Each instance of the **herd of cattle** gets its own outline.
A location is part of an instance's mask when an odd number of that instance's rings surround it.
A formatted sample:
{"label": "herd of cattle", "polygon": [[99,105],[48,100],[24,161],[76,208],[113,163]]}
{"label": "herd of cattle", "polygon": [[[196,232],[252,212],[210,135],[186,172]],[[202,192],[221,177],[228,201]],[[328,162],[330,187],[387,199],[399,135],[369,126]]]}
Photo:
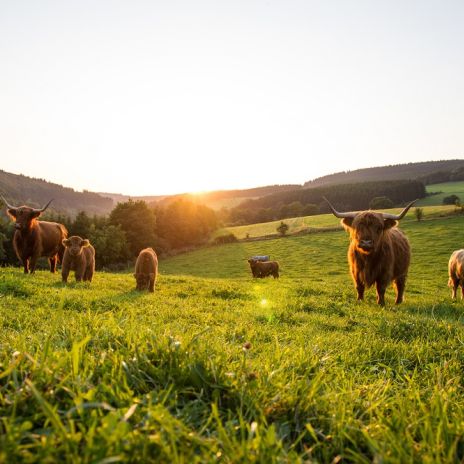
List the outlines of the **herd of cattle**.
{"label": "herd of cattle", "polygon": [[[403,301],[405,286],[411,255],[409,243],[403,232],[396,227],[415,202],[411,202],[397,215],[371,211],[353,212],[338,212],[327,199],[325,199],[334,215],[342,220],[342,225],[350,233],[350,244],[348,250],[348,262],[359,300],[364,299],[364,291],[375,284],[377,293],[377,304],[385,305],[385,290],[393,282],[396,292],[396,305]],[[95,250],[88,240],[77,236],[67,237],[68,233],[63,225],[55,222],[39,221],[38,217],[47,209],[51,201],[40,210],[26,206],[15,207],[8,204],[4,198],[0,196],[6,205],[8,214],[15,222],[15,232],[13,240],[14,249],[24,268],[25,273],[34,273],[39,257],[48,257],[51,272],[55,272],[58,259],[62,264],[62,281],[67,282],[70,270],[74,270],[76,281],[91,281],[95,268]],[[154,291],[158,267],[156,252],[150,247],[140,251],[135,267],[136,289]],[[464,299],[464,249],[453,251],[449,263],[449,285],[452,289],[452,298],[456,298],[457,289],[460,285]],[[263,278],[268,276],[279,277],[279,262],[269,260],[269,256],[256,256],[248,260],[253,278]]]}

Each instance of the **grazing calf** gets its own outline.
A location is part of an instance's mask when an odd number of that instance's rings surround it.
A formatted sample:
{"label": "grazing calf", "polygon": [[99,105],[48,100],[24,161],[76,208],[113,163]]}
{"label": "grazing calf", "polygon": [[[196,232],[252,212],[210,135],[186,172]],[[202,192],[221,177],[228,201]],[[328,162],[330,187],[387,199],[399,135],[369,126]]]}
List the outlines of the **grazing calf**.
{"label": "grazing calf", "polygon": [[448,286],[452,288],[452,298],[455,299],[458,286],[461,286],[461,299],[464,299],[464,249],[460,249],[453,252],[450,258],[448,267],[449,271],[449,277]]}
{"label": "grazing calf", "polygon": [[325,199],[334,215],[342,220],[342,225],[350,233],[350,244],[348,250],[348,258],[351,274],[357,290],[358,300],[363,300],[365,288],[375,284],[377,292],[377,304],[385,306],[385,291],[393,280],[396,288],[396,296],[395,305],[402,302],[411,255],[409,242],[403,232],[397,228],[398,221],[402,219],[416,200],[408,204],[399,215],[369,211],[340,213]]}
{"label": "grazing calf", "polygon": [[75,281],[87,281],[91,282],[95,268],[95,250],[88,240],[77,236],[73,236],[62,241],[65,249],[62,266],[62,281],[66,283],[67,281],[70,270],[75,270]]}
{"label": "grazing calf", "polygon": [[254,278],[263,278],[271,275],[275,278],[279,278],[279,263],[276,261],[260,261],[253,259],[249,259],[248,262],[250,265],[251,271]]}
{"label": "grazing calf", "polygon": [[155,251],[151,248],[147,248],[140,251],[135,266],[135,271],[134,276],[136,280],[136,290],[148,290],[150,292],[154,292],[158,269],[158,260]]}
{"label": "grazing calf", "polygon": [[43,256],[49,258],[50,270],[53,274],[56,270],[56,265],[63,255],[63,249],[62,240],[67,237],[67,231],[63,224],[53,222],[39,221],[38,218],[48,207],[52,200],[50,200],[42,209],[37,209],[26,206],[16,207],[8,204],[5,199],[1,197],[7,208],[7,213],[15,222],[15,231],[13,241],[13,245],[16,255],[21,261],[24,267],[24,273],[34,273],[38,259]]}

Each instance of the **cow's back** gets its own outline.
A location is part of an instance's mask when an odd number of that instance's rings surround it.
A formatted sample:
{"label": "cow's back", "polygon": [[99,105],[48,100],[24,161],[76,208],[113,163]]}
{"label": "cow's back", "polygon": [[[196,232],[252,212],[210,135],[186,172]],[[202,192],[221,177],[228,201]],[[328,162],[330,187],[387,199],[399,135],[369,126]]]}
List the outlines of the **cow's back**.
{"label": "cow's back", "polygon": [[62,248],[62,240],[67,237],[67,231],[65,227],[61,224],[53,222],[43,221],[38,221],[38,225],[40,233],[40,237],[42,250],[42,256],[52,256],[58,253]]}
{"label": "cow's back", "polygon": [[158,261],[157,256],[155,252],[152,248],[146,248],[140,252],[136,262],[135,271],[136,273],[147,274],[153,273],[155,274],[157,273]]}
{"label": "cow's back", "polygon": [[454,277],[458,279],[464,279],[464,250],[460,249],[453,252],[450,258],[449,263],[449,273],[450,277]]}

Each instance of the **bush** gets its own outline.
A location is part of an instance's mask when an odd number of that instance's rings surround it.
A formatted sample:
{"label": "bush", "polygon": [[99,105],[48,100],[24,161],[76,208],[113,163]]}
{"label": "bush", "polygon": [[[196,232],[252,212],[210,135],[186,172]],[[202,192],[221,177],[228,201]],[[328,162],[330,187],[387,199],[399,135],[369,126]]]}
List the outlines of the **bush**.
{"label": "bush", "polygon": [[455,202],[460,202],[460,198],[457,195],[453,194],[449,196],[443,198],[443,202],[442,200],[443,205],[454,205],[457,203]]}
{"label": "bush", "polygon": [[213,244],[217,245],[230,243],[234,243],[238,241],[237,237],[232,233],[228,233],[230,234],[226,234],[215,237],[213,241]]}
{"label": "bush", "polygon": [[421,221],[423,219],[424,215],[423,208],[416,207],[414,211],[415,218],[416,216],[417,221]]}
{"label": "bush", "polygon": [[393,208],[395,206],[394,205],[393,201],[389,198],[385,196],[378,196],[380,197],[375,197],[371,200],[369,204],[369,208],[374,210],[385,209]]}
{"label": "bush", "polygon": [[289,227],[286,223],[282,222],[281,222],[279,226],[278,226],[276,230],[278,231],[281,236],[282,236],[286,235],[287,231],[288,231]]}

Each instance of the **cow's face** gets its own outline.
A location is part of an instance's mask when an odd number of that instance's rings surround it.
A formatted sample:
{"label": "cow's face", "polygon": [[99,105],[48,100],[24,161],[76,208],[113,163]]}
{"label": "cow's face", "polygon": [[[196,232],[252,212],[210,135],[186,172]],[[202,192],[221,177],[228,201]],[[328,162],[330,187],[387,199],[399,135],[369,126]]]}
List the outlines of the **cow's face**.
{"label": "cow's face", "polygon": [[80,238],[82,237],[76,236],[72,236],[67,239],[63,240],[63,244],[67,249],[69,251],[70,255],[74,257],[79,256],[82,252],[83,248],[88,247],[90,244],[89,240],[85,239]]}
{"label": "cow's face", "polygon": [[155,278],[154,277],[154,273],[148,273],[150,274],[144,273],[136,273],[134,275],[136,279],[136,289],[139,290],[147,290],[149,287],[150,281]]}
{"label": "cow's face", "polygon": [[377,250],[382,241],[384,232],[397,224],[397,221],[392,219],[384,219],[382,214],[366,211],[357,214],[354,218],[345,218],[341,221],[343,226],[349,231],[352,240],[355,244],[356,248],[360,253],[368,255]]}
{"label": "cow's face", "polygon": [[7,211],[10,216],[15,220],[15,228],[18,230],[27,230],[31,227],[31,223],[38,217],[41,215],[41,211],[25,206],[14,208],[9,208]]}

